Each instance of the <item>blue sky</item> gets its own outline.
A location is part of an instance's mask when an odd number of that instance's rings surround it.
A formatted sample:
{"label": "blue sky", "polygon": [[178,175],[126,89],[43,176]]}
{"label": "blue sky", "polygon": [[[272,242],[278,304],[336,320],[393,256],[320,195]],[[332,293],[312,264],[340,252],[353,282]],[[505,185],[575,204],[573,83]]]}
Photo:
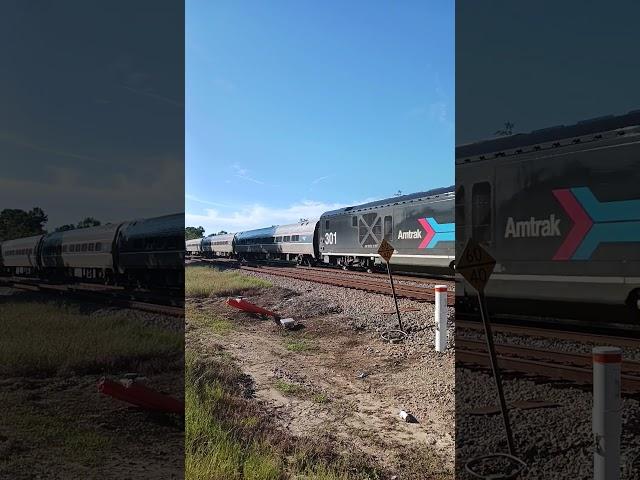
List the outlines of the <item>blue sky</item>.
{"label": "blue sky", "polygon": [[456,143],[462,144],[488,138],[507,121],[515,123],[514,132],[523,132],[560,125],[569,125],[598,116],[623,114],[640,107],[640,91],[637,87],[640,76],[640,63],[637,59],[637,46],[640,42],[637,20],[640,15],[640,2],[629,0],[613,2],[587,2],[580,0],[540,0],[532,2],[457,0],[456,31],[456,106]]}
{"label": "blue sky", "polygon": [[391,196],[399,190],[408,193],[454,184],[454,14],[453,1],[381,2],[247,1],[243,2],[191,0],[186,3],[186,64],[185,188],[187,225],[204,226],[208,234],[222,229],[232,231],[297,221],[301,217],[313,217],[330,208]]}
{"label": "blue sky", "polygon": [[75,223],[90,215],[104,223],[181,212],[184,198],[184,43],[184,9],[174,0],[117,1],[95,4],[80,0],[60,2],[26,2],[14,0],[4,3],[0,22],[0,40],[11,47],[0,49],[0,162],[4,168],[0,177],[0,208],[31,209],[37,205],[50,217],[45,227],[51,231],[62,224]]}

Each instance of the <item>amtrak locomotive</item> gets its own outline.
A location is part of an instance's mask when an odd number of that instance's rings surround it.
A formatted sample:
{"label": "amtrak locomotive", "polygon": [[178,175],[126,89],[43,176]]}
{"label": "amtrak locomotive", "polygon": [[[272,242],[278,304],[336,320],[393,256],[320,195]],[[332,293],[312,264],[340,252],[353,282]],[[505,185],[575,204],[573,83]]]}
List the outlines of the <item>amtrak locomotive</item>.
{"label": "amtrak locomotive", "polygon": [[[570,126],[557,127],[461,146],[456,149],[456,243],[460,253],[469,236],[482,243],[498,262],[486,288],[486,295],[495,305],[515,299],[571,303],[577,307],[583,303],[623,305],[638,309],[640,297],[640,119],[640,110],[625,115],[604,117]],[[458,308],[463,308],[475,294],[462,282],[457,285]]]}
{"label": "amtrak locomotive", "polygon": [[[454,262],[454,191],[452,186],[424,192],[401,196],[323,213],[319,219],[295,224],[270,227],[221,236],[211,236],[187,242],[187,253],[192,255],[217,256],[232,256],[241,260],[262,259],[277,259],[293,261],[307,265],[325,264],[349,268],[356,267],[371,270],[384,263],[376,251],[384,238],[396,248],[391,261],[399,270],[451,274]],[[206,251],[205,244],[212,244],[211,251]]]}

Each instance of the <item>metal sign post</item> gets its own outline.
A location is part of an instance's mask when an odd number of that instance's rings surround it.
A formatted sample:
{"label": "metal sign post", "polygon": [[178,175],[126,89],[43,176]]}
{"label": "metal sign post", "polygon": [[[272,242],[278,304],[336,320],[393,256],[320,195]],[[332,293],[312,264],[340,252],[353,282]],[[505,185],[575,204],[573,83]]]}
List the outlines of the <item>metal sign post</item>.
{"label": "metal sign post", "polygon": [[508,443],[509,453],[514,456],[516,455],[512,431],[509,418],[508,411],[503,389],[500,371],[497,361],[493,336],[490,322],[489,322],[484,293],[478,291],[478,299],[480,307],[481,316],[485,332],[487,347],[489,353],[491,366],[495,382],[499,400],[501,412]]}
{"label": "metal sign post", "polygon": [[515,446],[502,384],[491,327],[485,302],[484,289],[495,266],[496,261],[488,252],[472,239],[468,240],[456,269],[477,291],[481,316],[485,332],[487,347],[490,358],[490,362],[495,382],[506,434],[510,456],[515,456]]}
{"label": "metal sign post", "polygon": [[390,260],[394,252],[394,247],[390,243],[383,239],[378,250],[378,252],[382,258],[386,261],[388,273],[390,281],[392,293],[394,299],[395,305],[400,331],[404,332],[396,294],[392,276],[390,264]]}

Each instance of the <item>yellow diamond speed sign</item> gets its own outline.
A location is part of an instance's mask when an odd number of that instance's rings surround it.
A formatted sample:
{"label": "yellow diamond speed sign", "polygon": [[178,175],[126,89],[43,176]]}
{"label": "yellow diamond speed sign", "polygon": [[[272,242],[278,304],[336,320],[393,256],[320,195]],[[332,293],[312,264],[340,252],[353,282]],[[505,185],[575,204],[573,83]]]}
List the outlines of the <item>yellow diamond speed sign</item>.
{"label": "yellow diamond speed sign", "polygon": [[383,239],[378,250],[378,254],[388,263],[390,260],[394,252],[394,247],[388,242],[384,239]]}
{"label": "yellow diamond speed sign", "polygon": [[478,292],[482,293],[497,262],[482,246],[472,239],[469,239],[456,266],[456,271],[460,273]]}

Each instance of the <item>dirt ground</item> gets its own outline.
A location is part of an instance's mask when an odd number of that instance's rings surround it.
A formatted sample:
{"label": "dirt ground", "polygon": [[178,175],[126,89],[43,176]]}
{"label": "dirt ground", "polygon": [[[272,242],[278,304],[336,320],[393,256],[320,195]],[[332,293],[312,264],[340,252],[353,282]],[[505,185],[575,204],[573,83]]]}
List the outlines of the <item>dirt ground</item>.
{"label": "dirt ground", "polygon": [[[136,372],[142,376],[144,385],[180,399],[184,394],[184,377],[182,351],[177,351],[171,358],[140,359],[126,370],[105,367],[105,371],[77,373],[63,370],[54,374],[50,372],[26,376],[0,375],[0,480],[45,479],[49,480],[76,479],[184,479],[184,419],[182,415],[152,413],[104,395],[98,391],[97,383],[104,376],[117,381],[127,373]],[[81,308],[87,319],[87,328],[91,328],[95,316],[114,311],[159,326],[169,325],[168,330],[182,332],[182,319],[157,316],[132,310],[106,309],[104,305],[86,303],[64,302],[60,300],[51,304]],[[0,312],[6,302],[20,302],[37,307],[45,300],[34,294],[16,294],[0,296]],[[34,336],[31,341],[46,347],[47,338]]]}
{"label": "dirt ground", "polygon": [[[232,331],[222,334],[197,329],[198,335],[191,335],[187,317],[187,350],[193,341],[206,350],[221,347],[232,355],[244,372],[252,377],[255,384],[255,398],[292,434],[312,439],[320,437],[322,432],[331,432],[353,448],[370,455],[399,479],[453,478],[454,442],[453,352],[442,355],[409,347],[403,343],[393,344],[385,343],[375,331],[365,328],[338,312],[335,306],[328,309],[317,292],[299,293],[279,287],[274,287],[247,294],[245,298],[267,308],[284,304],[304,306],[301,311],[285,313],[298,315],[300,326],[296,331],[285,331],[271,320],[265,320],[231,308],[225,304],[226,298],[188,299],[188,305],[230,320],[233,325]],[[419,423],[407,423],[398,416],[402,409],[414,415]],[[423,478],[409,466],[414,463],[430,466]]]}
{"label": "dirt ground", "polygon": [[[107,478],[128,479],[149,478],[176,479],[183,478],[183,419],[172,416],[149,413],[99,394],[95,375],[64,378],[31,379],[23,378],[3,379],[0,384],[2,409],[0,428],[0,479],[102,479]],[[166,392],[174,391],[183,379],[181,372],[148,379],[148,385]]]}

